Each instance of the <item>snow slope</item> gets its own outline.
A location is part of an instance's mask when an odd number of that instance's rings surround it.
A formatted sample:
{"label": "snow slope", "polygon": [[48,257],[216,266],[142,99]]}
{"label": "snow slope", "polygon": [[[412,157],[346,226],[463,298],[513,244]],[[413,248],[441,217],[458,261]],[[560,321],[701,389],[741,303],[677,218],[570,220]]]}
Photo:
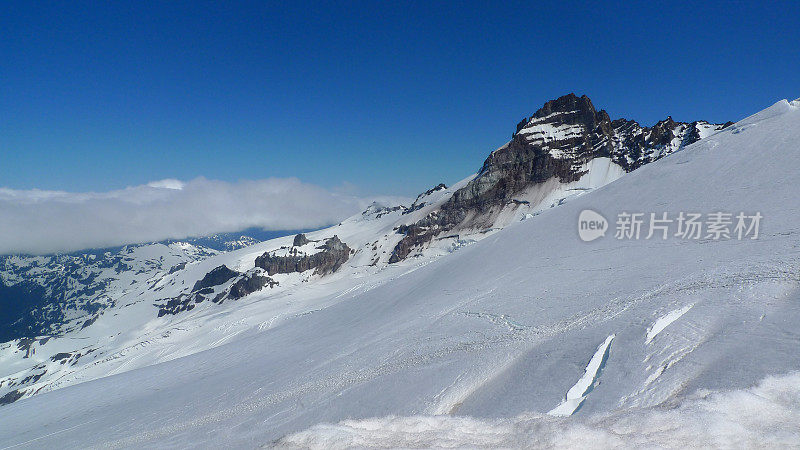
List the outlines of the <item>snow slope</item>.
{"label": "snow slope", "polygon": [[[265,233],[247,229],[254,235],[225,234],[153,245],[136,245],[117,250],[45,257],[0,257],[0,303],[11,308],[0,328],[0,340],[14,339],[0,345],[0,405],[74,384],[168,360],[221,345],[246,329],[246,324],[267,313],[259,327],[268,327],[289,316],[313,311],[317,300],[332,292],[353,293],[366,285],[350,281],[370,277],[367,287],[379,284],[408,269],[386,266],[413,257],[412,265],[423,264],[487,237],[510,223],[525,219],[612,182],[627,172],[682,148],[725,127],[704,122],[682,123],[666,119],[649,128],[624,119],[612,121],[604,111],[596,111],[588,98],[570,94],[546,103],[542,110],[564,110],[541,117],[536,113],[511,141],[487,159],[479,174],[448,188],[442,183],[417,197],[410,205],[383,206],[377,204],[337,225],[313,234],[311,241],[297,247],[290,239],[277,239],[254,246]],[[314,255],[333,236],[345,238],[344,244],[354,252],[343,268],[335,255],[317,255],[316,260],[328,260],[329,269],[277,275],[295,255]],[[482,197],[477,203],[463,202],[476,192],[508,184],[514,185],[506,192]],[[231,274],[231,268],[239,273],[198,293],[193,287],[202,279]],[[193,264],[222,250],[234,250],[248,245],[250,249],[209,259],[207,263]],[[245,315],[235,311],[257,300],[261,305]],[[548,160],[543,154],[566,156],[573,155],[565,160]],[[176,249],[187,255],[178,261],[172,253]],[[259,266],[255,268],[256,258],[268,253]],[[510,168],[499,160],[515,161]],[[321,276],[333,271],[339,271],[334,277]],[[570,133],[551,132],[566,127]],[[554,164],[562,169],[554,171],[547,168]]]}
{"label": "snow slope", "polygon": [[[298,314],[305,314],[337,301],[348,293],[370,289],[416,266],[472,242],[453,236],[439,240],[425,251],[425,259],[396,267],[385,267],[392,248],[400,238],[393,230],[400,224],[418,219],[435,208],[470,178],[448,189],[442,186],[419,196],[410,208],[375,205],[335,226],[307,234],[311,242],[299,247],[292,247],[293,236],[274,239],[222,254],[214,250],[181,242],[125,247],[117,253],[106,252],[99,259],[90,256],[7,257],[0,278],[9,273],[19,279],[29,279],[47,286],[62,273],[65,260],[74,267],[75,279],[88,279],[71,290],[79,293],[91,290],[92,296],[69,295],[58,305],[48,305],[71,313],[70,321],[55,322],[53,334],[15,340],[0,344],[0,405],[74,384],[177,358],[221,345],[252,326],[266,329]],[[163,316],[160,309],[164,304],[189,292],[199,279],[221,265],[245,273],[254,272],[254,260],[266,252],[284,255],[292,248],[307,253],[318,252],[319,243],[336,234],[357,250],[336,274],[323,277],[316,276],[311,272],[272,275],[278,285],[267,287],[234,303],[216,304],[210,301],[191,305],[191,310]],[[102,309],[93,313],[85,312],[81,305],[94,305],[105,299]],[[215,288],[215,294],[230,287],[234,280]]]}
{"label": "snow slope", "polygon": [[[800,102],[781,102],[677,153],[639,169],[613,183],[505,229],[449,255],[423,263],[412,260],[358,277],[350,271],[310,287],[302,296],[247,297],[239,308],[190,312],[204,315],[203,331],[224,342],[206,351],[192,353],[190,339],[171,347],[167,337],[146,357],[158,363],[42,394],[0,408],[0,447],[254,446],[263,445],[318,424],[350,420],[335,426],[318,426],[286,438],[277,444],[329,446],[343,443],[423,446],[453,438],[454,429],[469,431],[459,445],[564,445],[620,443],[644,445],[674,442],[714,445],[789,444],[800,441],[796,423],[800,382],[792,372],[800,368],[800,239],[797,160],[800,155]],[[621,212],[759,212],[764,216],[759,240],[615,240],[611,234],[588,244],[577,239],[577,214],[588,207],[611,219]],[[569,419],[545,416],[566,399],[583,398]],[[247,249],[219,256],[232,264],[256,258],[259,249]],[[175,316],[151,331],[181,333],[182,316]],[[667,325],[664,318],[693,305]],[[600,347],[602,364],[593,364]],[[734,392],[704,395],[705,390]],[[705,427],[689,422],[695,416]]]}
{"label": "snow slope", "polygon": [[800,421],[800,374],[768,378],[755,387],[731,392],[703,392],[688,397],[676,408],[631,408],[584,418],[558,419],[533,413],[498,419],[479,419],[462,416],[432,416],[388,417],[360,420],[347,420],[335,425],[321,424],[281,439],[276,446],[282,448],[338,449],[347,448],[594,448],[661,448],[682,450],[688,448],[753,448],[778,449],[799,448],[797,425]]}

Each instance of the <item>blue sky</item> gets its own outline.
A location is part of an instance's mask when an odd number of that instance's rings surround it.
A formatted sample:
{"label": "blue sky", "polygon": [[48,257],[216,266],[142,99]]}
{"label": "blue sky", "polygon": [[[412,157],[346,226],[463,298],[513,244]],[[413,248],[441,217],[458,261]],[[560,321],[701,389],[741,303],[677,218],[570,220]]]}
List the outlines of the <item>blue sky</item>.
{"label": "blue sky", "polygon": [[292,177],[333,190],[411,196],[440,182],[451,183],[477,170],[488,153],[508,140],[519,118],[533,113],[545,100],[570,92],[589,95],[597,107],[648,125],[670,114],[677,120],[734,121],[782,99],[800,97],[800,6],[795,2],[770,3],[706,2],[690,6],[680,2],[642,2],[635,5],[529,2],[487,7],[488,2],[229,2],[159,2],[5,2],[0,5],[0,188],[104,192],[166,178],[189,180],[199,177],[232,182],[273,177]]}

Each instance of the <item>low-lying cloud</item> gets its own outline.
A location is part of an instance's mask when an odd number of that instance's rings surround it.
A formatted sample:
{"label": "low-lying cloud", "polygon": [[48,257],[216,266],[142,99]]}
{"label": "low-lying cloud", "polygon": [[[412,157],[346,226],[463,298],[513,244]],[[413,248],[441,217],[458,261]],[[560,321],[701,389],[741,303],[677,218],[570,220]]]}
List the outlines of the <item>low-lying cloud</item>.
{"label": "low-lying cloud", "polygon": [[396,202],[396,198],[368,198],[334,192],[293,178],[277,178],[243,181],[233,183],[199,178],[187,182],[171,179],[162,180],[143,185],[102,193],[76,193],[57,191],[0,189],[0,254],[17,253],[42,254],[156,241],[237,231],[253,227],[269,230],[284,230],[322,227],[339,221],[362,210],[373,201]]}

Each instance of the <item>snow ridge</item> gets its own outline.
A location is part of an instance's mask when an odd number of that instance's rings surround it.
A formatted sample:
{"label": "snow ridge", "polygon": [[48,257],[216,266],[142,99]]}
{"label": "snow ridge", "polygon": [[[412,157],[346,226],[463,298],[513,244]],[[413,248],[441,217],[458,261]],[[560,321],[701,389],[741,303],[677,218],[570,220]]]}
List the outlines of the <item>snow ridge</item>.
{"label": "snow ridge", "polygon": [[648,328],[646,337],[645,344],[649,344],[656,336],[668,326],[689,311],[694,305],[691,304],[670,312],[656,320],[650,328]]}
{"label": "snow ridge", "polygon": [[588,395],[597,383],[603,368],[608,358],[612,342],[616,335],[612,334],[606,338],[604,342],[599,346],[586,367],[584,375],[571,387],[567,393],[564,401],[547,413],[556,416],[569,416],[575,413],[580,407]]}

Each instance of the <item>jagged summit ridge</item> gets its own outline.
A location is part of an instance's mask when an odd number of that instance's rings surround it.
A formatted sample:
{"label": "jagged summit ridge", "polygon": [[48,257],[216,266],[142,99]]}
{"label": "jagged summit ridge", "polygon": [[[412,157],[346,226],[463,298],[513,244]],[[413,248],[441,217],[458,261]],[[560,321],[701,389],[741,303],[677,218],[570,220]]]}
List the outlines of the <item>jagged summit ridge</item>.
{"label": "jagged summit ridge", "polygon": [[[621,173],[629,172],[674,152],[726,127],[730,124],[713,124],[703,121],[689,123],[675,122],[670,116],[652,127],[643,127],[634,121],[625,119],[612,120],[605,110],[597,110],[586,95],[580,96],[571,93],[545,103],[531,118],[519,122],[511,141],[490,154],[474,179],[458,191],[439,209],[417,223],[399,229],[405,236],[394,249],[391,261],[396,262],[406,258],[412,251],[428,243],[437,235],[459,229],[486,229],[498,226],[497,221],[504,209],[541,200],[541,188],[532,199],[519,201],[517,197],[550,180],[555,180],[562,185],[577,183],[591,172],[592,162],[602,160],[601,169],[608,172],[609,163]],[[614,177],[605,175],[606,182],[613,181]]]}
{"label": "jagged summit ridge", "polygon": [[527,144],[545,146],[555,158],[570,158],[607,156],[630,171],[698,140],[731,124],[712,124],[702,120],[689,123],[675,121],[671,115],[650,127],[644,127],[635,121],[622,118],[612,120],[606,110],[596,110],[590,99],[585,95],[579,97],[572,93],[547,102],[532,116],[519,124],[511,140],[521,136]]}

